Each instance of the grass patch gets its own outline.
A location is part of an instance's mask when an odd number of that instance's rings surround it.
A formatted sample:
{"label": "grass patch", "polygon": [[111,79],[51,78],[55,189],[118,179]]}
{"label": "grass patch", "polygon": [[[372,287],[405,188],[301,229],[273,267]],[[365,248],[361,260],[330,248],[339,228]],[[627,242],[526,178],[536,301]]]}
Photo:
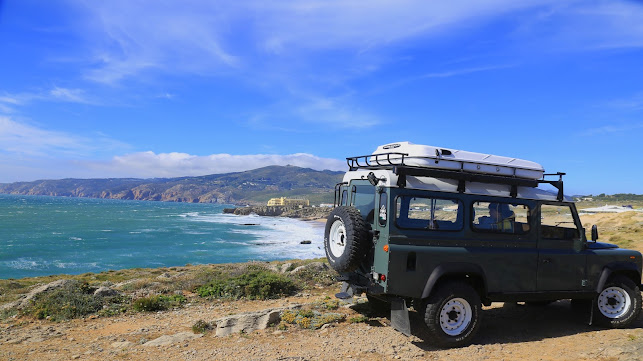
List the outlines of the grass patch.
{"label": "grass patch", "polygon": [[336,310],[338,309],[340,305],[340,301],[337,299],[333,299],[329,297],[327,297],[323,300],[315,303],[314,306],[315,308],[325,310]]}
{"label": "grass patch", "polygon": [[350,323],[364,323],[368,321],[369,319],[370,318],[364,315],[360,315],[358,316],[352,317],[347,321]]}
{"label": "grass patch", "polygon": [[141,312],[151,312],[167,310],[173,308],[181,306],[186,300],[185,296],[179,295],[173,295],[169,296],[163,295],[154,295],[152,296],[144,297],[136,299],[132,304],[132,308],[136,311]]}
{"label": "grass patch", "polygon": [[198,320],[192,327],[192,329],[193,333],[197,334],[199,333],[204,334],[214,329],[214,325],[210,323],[203,320]]}
{"label": "grass patch", "polygon": [[85,316],[96,312],[102,309],[106,300],[102,297],[95,296],[92,294],[94,290],[85,283],[73,282],[53,291],[41,294],[37,296],[32,300],[30,305],[23,310],[24,314],[30,315],[38,319],[50,319],[54,321],[66,320]]}
{"label": "grass patch", "polygon": [[614,235],[609,238],[609,242],[612,243],[616,244],[620,247],[625,248],[631,247],[634,242],[632,240],[623,238],[623,236],[619,235]]}
{"label": "grass patch", "polygon": [[318,311],[307,309],[303,309],[301,310],[286,310],[281,313],[281,318],[282,322],[279,327],[282,329],[284,324],[289,324],[296,325],[304,329],[320,329],[323,325],[342,321],[346,318],[343,314],[335,313],[323,313]]}
{"label": "grass patch", "polygon": [[276,298],[283,296],[290,295],[295,292],[297,288],[293,281],[286,276],[265,270],[255,269],[257,270],[251,270],[238,276],[228,278],[224,277],[216,279],[203,286],[197,288],[196,293],[202,297],[235,299],[245,298],[253,300],[262,300]]}

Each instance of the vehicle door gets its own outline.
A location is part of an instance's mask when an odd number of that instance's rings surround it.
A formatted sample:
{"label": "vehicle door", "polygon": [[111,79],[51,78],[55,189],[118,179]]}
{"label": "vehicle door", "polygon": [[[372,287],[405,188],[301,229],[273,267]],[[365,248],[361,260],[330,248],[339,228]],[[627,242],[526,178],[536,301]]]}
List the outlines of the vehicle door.
{"label": "vehicle door", "polygon": [[487,282],[488,292],[493,293],[509,293],[532,292],[536,290],[536,273],[538,258],[537,240],[534,233],[535,223],[534,216],[536,203],[526,200],[476,197],[471,210],[471,238],[467,245],[470,262],[475,262],[483,269]]}
{"label": "vehicle door", "polygon": [[542,203],[539,208],[539,237],[538,242],[539,256],[537,280],[538,291],[575,291],[582,290],[584,286],[583,281],[585,279],[587,255],[582,246],[581,224],[573,204],[555,203]]}
{"label": "vehicle door", "polygon": [[412,297],[420,297],[428,278],[436,267],[443,263],[450,263],[461,262],[463,257],[467,259],[467,253],[463,246],[462,240],[464,233],[464,211],[465,207],[460,195],[407,189],[395,189],[395,195],[388,198],[392,200],[388,223],[390,238],[389,283],[391,292]]}
{"label": "vehicle door", "polygon": [[387,280],[389,276],[389,228],[390,206],[388,196],[389,188],[379,186],[375,188],[375,200],[373,212],[373,217],[371,225],[373,229],[373,241],[374,245],[373,250],[373,275],[381,275],[374,281],[384,288],[385,292],[388,291],[388,284]]}

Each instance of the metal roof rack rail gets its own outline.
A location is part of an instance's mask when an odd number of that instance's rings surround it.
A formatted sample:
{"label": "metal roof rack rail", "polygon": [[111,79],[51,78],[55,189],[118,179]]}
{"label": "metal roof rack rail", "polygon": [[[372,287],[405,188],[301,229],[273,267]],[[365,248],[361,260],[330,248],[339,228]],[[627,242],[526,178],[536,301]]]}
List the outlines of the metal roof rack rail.
{"label": "metal roof rack rail", "polygon": [[[552,185],[558,190],[557,199],[561,201],[564,199],[562,177],[566,173],[544,174],[542,179],[521,178],[514,175],[487,174],[469,171],[464,169],[464,161],[460,169],[447,169],[413,166],[405,164],[405,160],[411,159],[407,153],[392,152],[350,157],[346,158],[350,171],[354,171],[360,169],[388,169],[398,175],[398,187],[402,188],[406,187],[406,176],[414,176],[438,178],[458,180],[458,192],[464,193],[465,189],[465,182],[475,182],[493,184],[501,184],[511,186],[510,197],[517,197],[517,186],[536,188],[540,184],[544,183]],[[559,180],[545,180],[544,176],[559,176]]]}
{"label": "metal roof rack rail", "polygon": [[[558,173],[548,174],[543,174],[543,179],[538,181],[540,183],[546,183],[551,185],[558,189],[557,199],[562,202],[564,198],[563,183],[562,177],[567,174],[562,172],[556,172]],[[544,177],[546,176],[557,176],[560,178],[557,180],[545,180]]]}
{"label": "metal roof rack rail", "polygon": [[384,167],[399,165],[404,165],[404,158],[409,155],[406,153],[389,152],[391,153],[372,154],[345,158],[351,171],[359,169],[381,169]]}

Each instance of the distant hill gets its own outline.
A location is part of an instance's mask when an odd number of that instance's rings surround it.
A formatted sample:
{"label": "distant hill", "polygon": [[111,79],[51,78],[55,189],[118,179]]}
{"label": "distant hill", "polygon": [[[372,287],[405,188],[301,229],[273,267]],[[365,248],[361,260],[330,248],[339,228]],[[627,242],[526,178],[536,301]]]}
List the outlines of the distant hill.
{"label": "distant hill", "polygon": [[249,171],[193,177],[142,179],[123,178],[42,180],[30,182],[18,182],[0,185],[0,193],[10,194],[100,198],[201,203],[250,204],[265,204],[270,198],[285,196],[294,197],[299,196],[309,198],[312,204],[323,202],[332,203],[334,185],[341,181],[343,172],[321,171],[293,166],[268,166]]}

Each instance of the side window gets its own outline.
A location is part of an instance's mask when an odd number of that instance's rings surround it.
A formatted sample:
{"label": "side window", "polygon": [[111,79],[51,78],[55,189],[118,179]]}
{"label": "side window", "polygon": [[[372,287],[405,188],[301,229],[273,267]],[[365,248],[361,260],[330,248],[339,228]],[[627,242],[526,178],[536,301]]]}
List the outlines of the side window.
{"label": "side window", "polygon": [[348,193],[346,189],[345,188],[342,192],[341,196],[340,205],[344,206],[348,205],[347,204]]}
{"label": "side window", "polygon": [[541,239],[568,240],[573,240],[579,238],[580,234],[577,228],[569,206],[557,205],[549,205],[543,204],[541,207]]}
{"label": "side window", "polygon": [[458,200],[435,198],[404,196],[397,197],[396,218],[396,225],[401,228],[452,231],[460,230],[463,228],[462,213],[463,209],[462,204]]}
{"label": "side window", "polygon": [[530,229],[529,220],[530,210],[528,206],[519,204],[514,204],[499,202],[475,202],[473,206],[473,222],[472,226],[474,230],[481,231],[485,231],[499,233],[522,234],[528,233]]}

